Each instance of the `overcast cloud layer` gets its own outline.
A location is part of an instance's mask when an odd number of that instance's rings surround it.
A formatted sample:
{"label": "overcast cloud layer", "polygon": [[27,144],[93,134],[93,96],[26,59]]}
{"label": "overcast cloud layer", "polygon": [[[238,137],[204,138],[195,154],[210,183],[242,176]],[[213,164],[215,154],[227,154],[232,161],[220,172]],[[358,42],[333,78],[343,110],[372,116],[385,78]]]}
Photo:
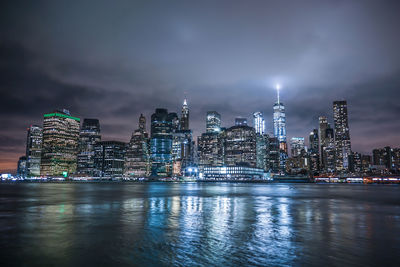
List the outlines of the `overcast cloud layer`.
{"label": "overcast cloud layer", "polygon": [[207,110],[216,110],[221,114],[224,126],[231,126],[236,116],[250,117],[254,111],[264,111],[268,130],[272,130],[272,106],[276,98],[273,86],[278,82],[282,84],[281,98],[286,106],[288,138],[295,136],[308,137],[309,132],[318,125],[318,116],[327,115],[332,123],[332,101],[346,99],[349,106],[350,131],[353,150],[370,154],[373,147],[400,146],[400,52],[400,1],[181,1],[137,2],[129,1],[25,1],[1,1],[0,8],[0,170],[15,169],[17,158],[25,152],[26,128],[31,124],[42,124],[43,114],[58,108],[69,108],[72,114],[84,118],[100,118],[103,139],[128,141],[133,130],[137,128],[137,118],[142,112],[148,119],[156,107],[164,107],[179,113],[185,92],[188,98],[190,110],[190,124],[196,136],[205,130],[205,114]]}

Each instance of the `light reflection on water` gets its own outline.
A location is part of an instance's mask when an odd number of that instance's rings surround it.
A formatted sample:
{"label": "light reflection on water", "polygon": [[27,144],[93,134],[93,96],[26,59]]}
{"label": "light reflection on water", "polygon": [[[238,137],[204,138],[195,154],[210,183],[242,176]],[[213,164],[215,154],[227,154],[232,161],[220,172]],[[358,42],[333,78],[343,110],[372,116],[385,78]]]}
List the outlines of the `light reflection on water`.
{"label": "light reflection on water", "polygon": [[94,184],[0,184],[0,254],[1,266],[26,264],[30,266],[53,265],[64,266],[87,265],[102,265],[165,266],[178,265],[218,266],[259,265],[288,266],[298,265],[321,266],[369,266],[374,265],[397,266],[400,262],[396,252],[400,249],[400,186],[328,185],[231,184],[193,183],[182,184],[150,183],[137,184],[125,183]]}

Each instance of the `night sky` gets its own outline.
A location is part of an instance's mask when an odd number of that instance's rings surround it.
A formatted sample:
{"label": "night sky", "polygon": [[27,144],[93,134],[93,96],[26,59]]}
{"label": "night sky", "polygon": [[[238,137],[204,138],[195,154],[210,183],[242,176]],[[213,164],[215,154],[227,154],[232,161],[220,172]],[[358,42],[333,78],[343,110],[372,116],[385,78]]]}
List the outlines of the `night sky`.
{"label": "night sky", "polygon": [[26,129],[30,124],[42,124],[43,114],[61,108],[69,109],[72,115],[84,118],[100,118],[103,139],[128,141],[133,130],[137,128],[138,117],[142,112],[148,120],[156,107],[164,107],[179,113],[186,91],[190,112],[190,123],[196,137],[205,130],[205,115],[207,110],[217,110],[222,116],[223,127],[233,126],[235,116],[243,116],[251,120],[252,112],[263,111],[268,131],[272,131],[272,106],[276,98],[275,83],[282,83],[281,99],[286,106],[288,139],[293,136],[308,137],[309,132],[318,125],[318,116],[327,115],[332,124],[332,101],[346,99],[348,103],[351,140],[353,151],[371,154],[372,148],[387,146],[400,146],[400,1],[203,1],[139,1],[46,1],[14,1],[0,2],[0,171],[16,169],[18,157],[25,153]]}

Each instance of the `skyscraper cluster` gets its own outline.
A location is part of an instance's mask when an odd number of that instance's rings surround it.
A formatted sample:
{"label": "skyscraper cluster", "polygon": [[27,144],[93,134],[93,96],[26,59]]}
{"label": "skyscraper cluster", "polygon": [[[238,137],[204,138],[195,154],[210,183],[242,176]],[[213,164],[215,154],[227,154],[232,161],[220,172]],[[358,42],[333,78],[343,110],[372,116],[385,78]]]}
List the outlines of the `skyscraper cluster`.
{"label": "skyscraper cluster", "polygon": [[287,142],[285,105],[280,101],[278,85],[277,89],[278,95],[277,100],[273,107],[273,134],[266,133],[266,124],[262,111],[253,112],[253,126],[249,126],[246,117],[237,117],[233,126],[226,128],[221,126],[221,115],[216,111],[207,111],[205,118],[205,132],[198,136],[196,143],[189,125],[189,106],[186,98],[184,99],[180,115],[163,108],[157,108],[150,118],[150,133],[147,132],[145,115],[141,114],[138,120],[138,124],[128,143],[111,140],[102,140],[100,123],[98,119],[84,118],[82,124],[80,118],[72,116],[68,110],[57,110],[43,115],[43,126],[31,125],[27,130],[26,154],[18,160],[18,174],[23,177],[59,177],[63,176],[111,178],[120,177],[132,178],[147,177],[169,177],[192,176],[211,179],[215,177],[231,179],[242,179],[246,177],[261,178],[267,174],[300,174],[313,176],[376,173],[398,172],[400,168],[400,149],[387,147],[373,150],[373,162],[370,156],[351,151],[347,104],[346,101],[333,101],[333,128],[326,116],[319,116],[318,126],[310,132],[307,147],[304,137],[291,137],[288,148]]}

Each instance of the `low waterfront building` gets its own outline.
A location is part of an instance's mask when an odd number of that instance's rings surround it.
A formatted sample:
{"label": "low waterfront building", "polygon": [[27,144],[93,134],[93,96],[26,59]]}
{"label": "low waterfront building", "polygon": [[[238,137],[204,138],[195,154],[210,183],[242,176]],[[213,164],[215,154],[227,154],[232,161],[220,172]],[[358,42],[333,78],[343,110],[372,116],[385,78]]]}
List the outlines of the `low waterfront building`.
{"label": "low waterfront building", "polygon": [[199,178],[205,180],[256,180],[267,179],[265,173],[263,169],[244,166],[212,166],[214,167],[208,166],[210,167],[203,167],[203,168],[199,175]]}

